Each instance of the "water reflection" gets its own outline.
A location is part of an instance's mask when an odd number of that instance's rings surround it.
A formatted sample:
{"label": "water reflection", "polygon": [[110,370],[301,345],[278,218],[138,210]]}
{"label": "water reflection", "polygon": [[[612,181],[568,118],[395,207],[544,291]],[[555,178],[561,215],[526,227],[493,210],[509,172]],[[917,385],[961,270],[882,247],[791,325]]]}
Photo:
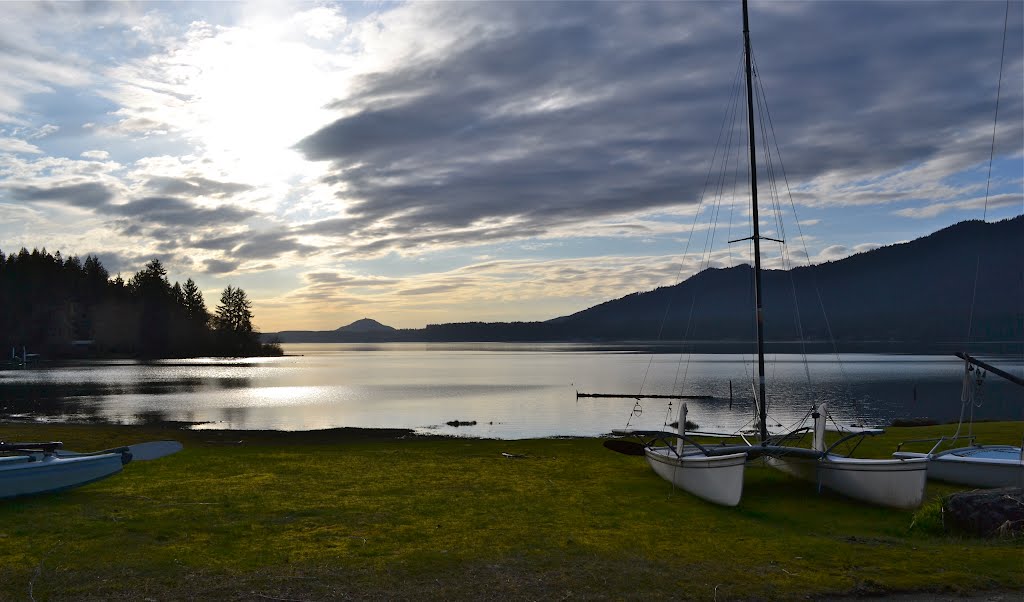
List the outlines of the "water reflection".
{"label": "water reflection", "polygon": [[[418,429],[447,434],[492,437],[517,437],[563,435],[595,435],[619,427],[656,428],[675,419],[664,400],[644,400],[642,415],[632,416],[633,400],[576,400],[575,392],[682,392],[712,396],[689,402],[690,416],[705,429],[732,431],[752,421],[754,365],[750,356],[649,354],[635,348],[580,345],[382,344],[378,345],[286,345],[287,357],[250,360],[83,361],[24,370],[0,370],[0,420],[16,419],[137,423],[175,421],[207,428],[304,430],[345,426]],[[775,424],[787,426],[801,418],[812,403],[827,401],[840,421],[885,424],[898,417],[929,417],[947,422],[958,417],[962,364],[956,358],[931,356],[849,355],[838,365],[834,356],[810,356],[806,367],[799,355],[774,355],[768,371],[770,414]],[[1018,388],[991,377],[975,415],[980,418],[1024,419],[1024,397]],[[1020,359],[1001,364],[1018,373],[1024,371]],[[476,422],[475,426],[447,426],[451,422]]]}

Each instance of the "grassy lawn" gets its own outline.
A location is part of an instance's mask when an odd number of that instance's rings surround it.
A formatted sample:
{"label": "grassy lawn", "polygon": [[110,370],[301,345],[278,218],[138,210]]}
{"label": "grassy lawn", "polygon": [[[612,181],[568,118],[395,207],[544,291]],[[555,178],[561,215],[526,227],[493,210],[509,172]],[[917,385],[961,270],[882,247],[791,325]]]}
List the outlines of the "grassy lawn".
{"label": "grassy lawn", "polygon": [[[968,539],[913,525],[915,513],[871,507],[825,492],[759,465],[748,468],[742,503],[736,508],[720,508],[672,489],[639,458],[611,453],[596,439],[500,441],[408,437],[396,432],[338,430],[307,433],[180,431],[165,427],[121,427],[0,424],[0,440],[60,439],[67,448],[82,451],[169,437],[183,441],[186,450],[161,460],[128,464],[123,473],[101,482],[58,494],[0,501],[0,600],[220,599],[259,600],[514,598],[794,599],[902,591],[963,592],[1024,589],[1024,547],[1020,541]],[[952,432],[948,426],[896,428],[863,444],[857,455],[884,457],[902,440]],[[988,443],[1019,443],[1024,422],[976,424]],[[928,494],[932,500],[958,489],[930,483]],[[502,452],[525,456],[510,460]]]}

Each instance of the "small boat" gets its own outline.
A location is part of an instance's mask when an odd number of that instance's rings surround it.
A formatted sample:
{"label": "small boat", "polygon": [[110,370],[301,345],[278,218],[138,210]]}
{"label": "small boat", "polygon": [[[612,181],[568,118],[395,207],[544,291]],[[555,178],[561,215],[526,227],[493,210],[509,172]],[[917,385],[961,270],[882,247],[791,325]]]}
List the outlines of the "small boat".
{"label": "small boat", "polygon": [[[906,441],[899,444],[892,457],[903,459],[925,459],[928,463],[928,478],[956,484],[982,488],[1024,487],[1024,440],[1022,446],[1004,445],[981,445],[976,443],[976,435],[960,436],[963,418],[963,412],[955,434],[949,437]],[[965,360],[963,394],[961,400],[965,407],[973,407],[976,387],[980,387],[983,373],[972,379],[972,372],[983,369],[1024,387],[1024,380],[965,353],[955,354]],[[903,451],[902,446],[908,443],[933,442],[934,446],[927,453]],[[940,451],[942,445],[961,440],[969,440],[969,445]]]}
{"label": "small boat", "polygon": [[766,453],[768,465],[784,472],[855,499],[878,505],[904,509],[917,508],[922,502],[926,486],[928,458],[864,459],[850,457],[831,452],[839,445],[851,439],[880,433],[882,429],[852,429],[829,447],[825,447],[826,404],[820,404],[813,413],[814,423],[814,433],[811,451],[817,452],[817,456],[806,454],[806,449],[781,445],[771,445]]}
{"label": "small boat", "polygon": [[1006,445],[973,445],[936,452],[923,453],[898,451],[892,455],[896,458],[911,459],[922,458],[928,461],[927,476],[931,479],[980,488],[1024,487],[1024,452],[1021,447]]}
{"label": "small boat", "polygon": [[[613,431],[616,434],[650,438],[649,444],[643,446],[643,453],[654,472],[676,487],[705,500],[724,506],[737,506],[742,496],[744,472],[748,456],[746,449],[733,447],[721,450],[705,447],[686,436],[685,431],[687,407],[685,403],[680,403],[679,422],[679,432],[623,430]],[[676,441],[675,445],[667,444],[673,437]],[[657,441],[663,441],[664,445],[653,445]]]}
{"label": "small boat", "polygon": [[154,459],[182,449],[181,444],[172,441],[146,443],[89,453],[79,453],[61,450],[62,444],[58,442],[42,443],[0,443],[0,451],[10,455],[0,456],[0,499],[55,492],[81,486],[104,479],[120,472],[124,466],[134,459],[143,460]]}

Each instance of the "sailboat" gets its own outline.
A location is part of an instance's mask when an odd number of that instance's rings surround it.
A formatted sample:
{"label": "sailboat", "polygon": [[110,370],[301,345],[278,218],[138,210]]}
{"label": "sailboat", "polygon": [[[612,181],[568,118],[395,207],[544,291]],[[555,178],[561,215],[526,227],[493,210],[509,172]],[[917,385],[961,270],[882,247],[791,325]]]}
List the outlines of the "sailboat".
{"label": "sailboat", "polygon": [[[900,442],[893,458],[910,459],[924,458],[928,461],[927,478],[957,484],[985,488],[1012,487],[1024,487],[1024,439],[1021,446],[1005,445],[981,445],[976,443],[976,437],[971,434],[960,436],[964,411],[953,436]],[[1024,380],[982,360],[961,352],[955,355],[964,360],[963,389],[961,401],[965,408],[973,406],[975,381],[980,387],[981,377],[972,378],[972,373],[981,370],[986,370],[1020,386],[1024,386]],[[934,442],[934,446],[927,453],[902,451],[903,444]],[[942,450],[942,446],[967,438],[969,445]]]}
{"label": "sailboat", "polygon": [[[762,298],[761,240],[769,238],[760,236],[758,212],[756,156],[752,66],[747,0],[742,1],[747,123],[749,150],[752,236],[741,240],[751,240],[753,244],[755,309],[758,367],[757,401],[760,442],[743,445],[704,446],[686,435],[686,405],[682,403],[677,431],[616,431],[615,434],[628,434],[648,439],[643,445],[643,454],[655,472],[674,486],[709,501],[728,506],[738,505],[742,494],[744,466],[750,460],[764,456],[770,465],[851,497],[871,503],[900,508],[914,508],[921,504],[925,491],[927,458],[856,459],[833,453],[836,446],[852,437],[874,434],[870,429],[849,433],[831,446],[825,447],[826,406],[822,403],[812,409],[815,420],[813,446],[809,449],[786,444],[790,435],[770,435],[767,431],[764,318]],[[620,442],[610,448],[639,455],[639,451]],[[675,445],[668,444],[674,437]]]}

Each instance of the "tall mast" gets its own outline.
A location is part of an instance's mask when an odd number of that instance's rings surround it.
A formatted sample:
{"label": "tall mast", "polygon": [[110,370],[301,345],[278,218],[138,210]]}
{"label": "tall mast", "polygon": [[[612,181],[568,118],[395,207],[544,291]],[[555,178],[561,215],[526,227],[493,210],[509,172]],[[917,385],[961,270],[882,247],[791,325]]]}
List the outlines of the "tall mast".
{"label": "tall mast", "polygon": [[749,150],[750,160],[750,172],[754,254],[755,295],[759,382],[758,387],[758,400],[760,427],[760,438],[763,446],[767,440],[764,349],[764,333],[760,244],[757,192],[757,175],[755,145],[755,130],[753,100],[752,67],[747,0],[742,0],[745,61]]}

